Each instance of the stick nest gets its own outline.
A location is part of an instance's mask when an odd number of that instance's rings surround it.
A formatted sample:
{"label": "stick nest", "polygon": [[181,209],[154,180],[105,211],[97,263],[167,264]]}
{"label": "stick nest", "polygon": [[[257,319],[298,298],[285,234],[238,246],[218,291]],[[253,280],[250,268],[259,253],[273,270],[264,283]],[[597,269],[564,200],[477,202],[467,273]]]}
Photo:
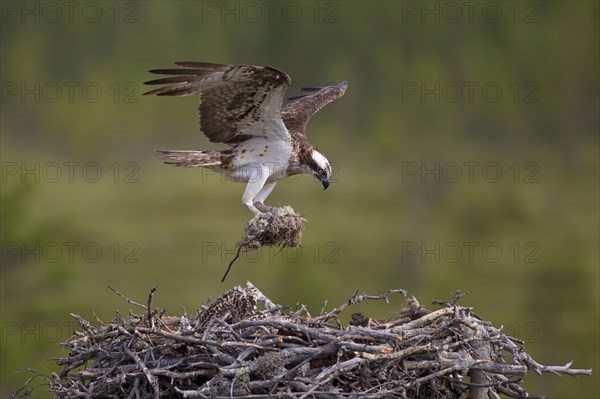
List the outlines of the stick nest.
{"label": "stick nest", "polygon": [[144,314],[131,314],[123,319],[120,314],[108,324],[97,318],[96,326],[74,314],[82,329],[61,346],[68,350],[67,357],[55,359],[63,369],[61,373],[44,376],[56,398],[90,397],[157,398],[418,398],[500,398],[499,393],[515,398],[530,397],[521,384],[527,372],[578,375],[591,375],[591,370],[570,369],[571,363],[564,366],[543,366],[532,359],[524,350],[524,343],[475,315],[470,308],[457,305],[458,293],[448,302],[433,301],[441,307],[433,312],[425,309],[413,298],[406,298],[407,306],[389,320],[377,320],[359,313],[353,313],[346,324],[339,319],[349,306],[368,300],[387,300],[394,295],[406,296],[405,290],[391,290],[379,296],[355,295],[339,307],[312,316],[303,305],[291,310],[275,304],[249,282],[246,288],[237,287],[225,293],[209,306],[204,306],[193,316],[167,316],[151,307],[152,290],[146,305],[127,301],[145,309]]}

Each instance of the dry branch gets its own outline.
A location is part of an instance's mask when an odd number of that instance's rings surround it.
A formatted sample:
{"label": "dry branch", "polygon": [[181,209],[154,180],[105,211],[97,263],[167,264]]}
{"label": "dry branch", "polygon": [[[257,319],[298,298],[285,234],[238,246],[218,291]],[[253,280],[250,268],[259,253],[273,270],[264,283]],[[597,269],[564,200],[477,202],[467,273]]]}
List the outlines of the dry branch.
{"label": "dry branch", "polygon": [[[521,385],[529,370],[542,374],[591,375],[591,370],[571,369],[571,362],[563,366],[543,366],[536,362],[524,351],[523,342],[509,336],[500,329],[472,314],[471,309],[457,305],[458,295],[449,302],[436,302],[444,307],[434,311],[425,310],[414,298],[406,298],[408,306],[390,320],[376,320],[355,312],[349,325],[342,326],[339,316],[350,306],[366,300],[387,300],[392,294],[406,296],[405,290],[391,290],[379,296],[355,295],[339,307],[312,318],[303,307],[285,312],[249,282],[246,288],[237,287],[225,293],[211,305],[190,318],[186,316],[165,316],[151,308],[152,290],[142,314],[132,314],[95,327],[79,316],[73,315],[83,329],[62,345],[69,353],[65,358],[54,359],[64,368],[61,373],[45,377],[56,398],[88,397],[165,398],[426,398],[499,398],[501,394],[514,398],[530,397]],[[265,309],[257,311],[256,303]]]}

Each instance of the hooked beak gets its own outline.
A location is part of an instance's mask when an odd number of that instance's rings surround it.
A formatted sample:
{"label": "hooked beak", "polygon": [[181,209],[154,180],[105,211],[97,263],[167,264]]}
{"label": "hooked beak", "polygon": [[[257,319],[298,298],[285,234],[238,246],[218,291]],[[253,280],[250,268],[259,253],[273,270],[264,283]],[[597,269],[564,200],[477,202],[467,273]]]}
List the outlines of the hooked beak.
{"label": "hooked beak", "polygon": [[324,190],[328,188],[330,183],[329,181],[326,177],[322,177],[321,179],[320,177],[321,184],[322,182],[323,188]]}

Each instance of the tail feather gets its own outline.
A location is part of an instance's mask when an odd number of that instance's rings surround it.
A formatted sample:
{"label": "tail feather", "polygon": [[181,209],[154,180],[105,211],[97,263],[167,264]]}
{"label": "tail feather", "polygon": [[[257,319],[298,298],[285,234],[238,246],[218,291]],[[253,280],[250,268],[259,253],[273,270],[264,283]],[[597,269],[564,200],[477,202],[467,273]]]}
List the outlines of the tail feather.
{"label": "tail feather", "polygon": [[221,165],[221,153],[217,151],[203,151],[181,150],[155,150],[155,153],[158,158],[165,160],[163,163],[175,166],[186,167],[199,167],[216,166]]}

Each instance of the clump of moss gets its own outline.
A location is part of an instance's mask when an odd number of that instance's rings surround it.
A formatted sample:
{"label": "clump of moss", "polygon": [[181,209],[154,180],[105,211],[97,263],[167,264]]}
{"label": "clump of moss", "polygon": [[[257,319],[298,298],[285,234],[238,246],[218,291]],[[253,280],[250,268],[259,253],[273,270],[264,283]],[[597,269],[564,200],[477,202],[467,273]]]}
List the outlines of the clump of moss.
{"label": "clump of moss", "polygon": [[301,245],[301,240],[304,229],[304,218],[294,211],[293,207],[287,206],[279,208],[272,208],[267,212],[249,221],[245,229],[245,235],[243,239],[239,244],[245,249],[256,250],[263,246],[280,246],[297,247]]}
{"label": "clump of moss", "polygon": [[236,256],[230,263],[226,272],[221,281],[224,281],[232,265],[239,257],[242,250],[256,250],[264,246],[279,246],[296,248],[300,246],[303,232],[305,219],[290,206],[286,206],[278,208],[272,208],[249,221],[245,229],[245,234],[242,240],[237,244],[238,248]]}

